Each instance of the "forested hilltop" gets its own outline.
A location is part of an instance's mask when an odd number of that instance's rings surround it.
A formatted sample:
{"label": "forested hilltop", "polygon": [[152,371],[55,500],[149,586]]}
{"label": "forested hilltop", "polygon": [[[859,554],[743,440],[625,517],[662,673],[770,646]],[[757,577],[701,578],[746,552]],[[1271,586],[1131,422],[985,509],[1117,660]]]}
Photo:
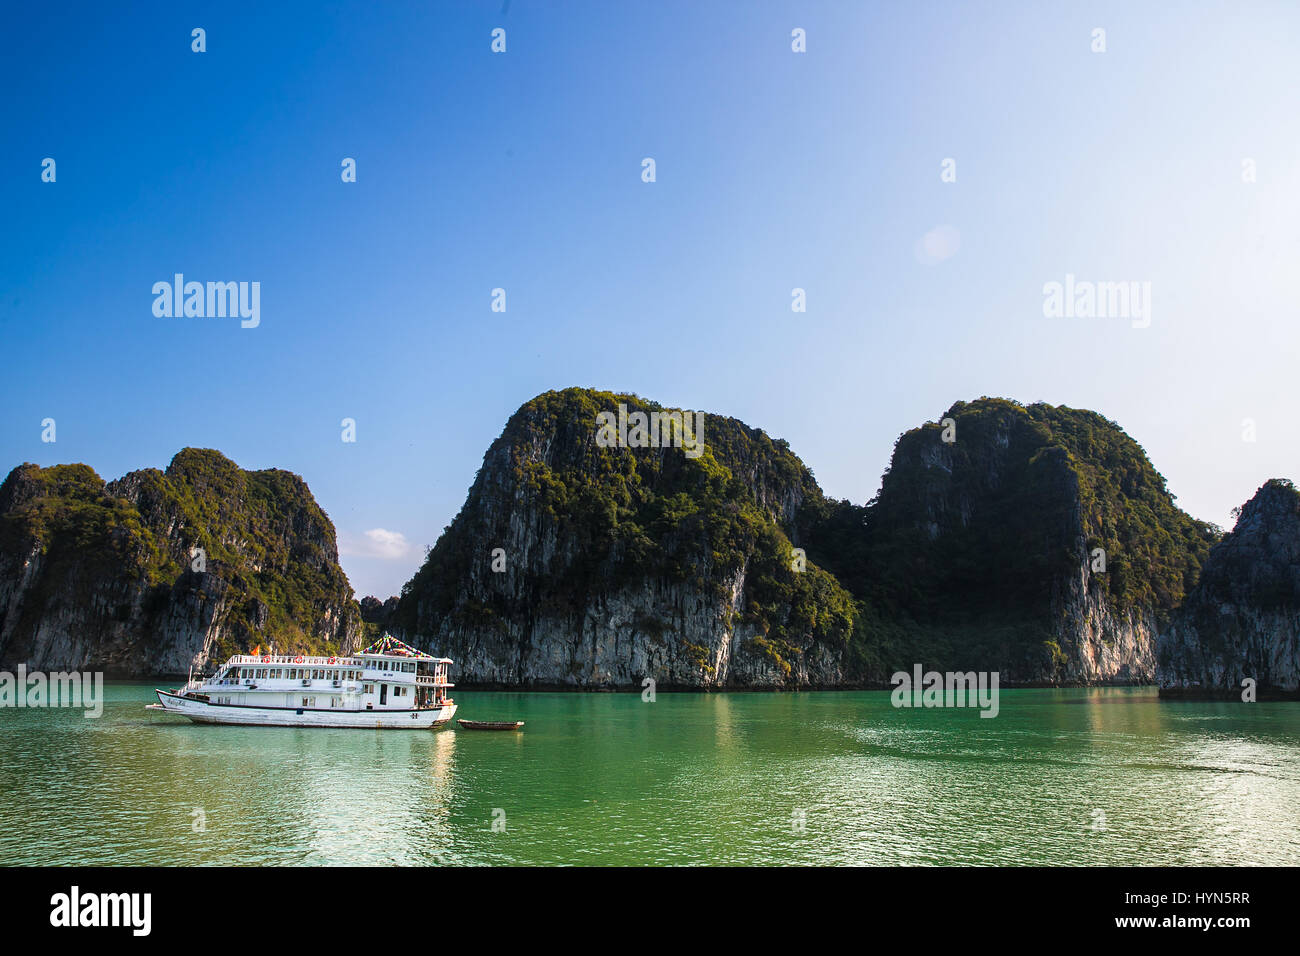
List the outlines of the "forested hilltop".
{"label": "forested hilltop", "polygon": [[120,677],[181,674],[259,645],[285,651],[349,651],[364,631],[359,609],[338,561],[334,527],[299,476],[280,470],[244,471],[217,451],[188,448],[178,453],[165,471],[149,468],[107,483],[86,465],[18,466],[0,486],[0,667],[11,669],[20,663],[44,670],[88,669]]}
{"label": "forested hilltop", "polygon": [[702,455],[690,457],[680,448],[601,448],[595,441],[596,415],[624,404],[630,413],[664,412],[661,406],[632,395],[569,389],[539,396],[518,410],[488,451],[465,505],[405,589],[392,622],[401,632],[456,659],[462,680],[506,685],[631,686],[649,675],[662,684],[696,686],[836,685],[847,681],[855,625],[853,597],[813,561],[797,573],[790,561],[797,516],[809,497],[821,497],[812,475],[785,444],[730,418],[705,416]]}
{"label": "forested hilltop", "polygon": [[[829,499],[787,443],[733,418],[670,408],[634,395],[572,388],[538,395],[513,414],[489,449],[461,510],[397,598],[356,601],[338,561],[334,527],[301,478],[283,470],[244,471],[214,450],[184,449],[164,471],[148,468],[107,483],[86,465],[18,466],[0,486],[0,668],[94,669],[119,677],[185,673],[257,646],[345,654],[382,629],[455,660],[452,676],[461,686],[639,688],[647,678],[666,688],[814,688],[885,686],[896,670],[995,670],[1005,684],[1161,683],[1162,693],[1231,696],[1247,677],[1269,693],[1292,694],[1300,667],[1300,497],[1284,479],[1266,483],[1229,536],[1181,511],[1144,452],[1117,424],[1091,411],[989,398],[961,403],[898,438],[877,497],[864,504]],[[669,440],[646,441],[645,422],[667,425]]]}
{"label": "forested hilltop", "polygon": [[887,669],[912,658],[941,667],[1000,669],[1006,681],[1057,683],[1113,681],[1150,683],[1155,677],[1154,639],[1158,629],[1193,584],[1219,529],[1182,513],[1142,449],[1119,426],[1094,412],[988,398],[955,404],[937,421],[900,436],[877,497],[862,507],[844,501],[815,504],[808,510],[809,550],[857,597],[864,613],[864,640]]}
{"label": "forested hilltop", "polygon": [[705,415],[704,454],[692,459],[676,448],[601,447],[595,439],[597,416],[624,404],[629,411],[662,411],[661,406],[637,396],[573,388],[540,396],[521,407],[489,450],[465,504],[404,591],[392,621],[406,636],[456,658],[463,681],[510,686],[632,687],[648,676],[663,684],[701,687],[874,685],[913,665],[1000,670],[1005,681],[1027,683],[1152,682],[1156,630],[1193,584],[1218,530],[1181,512],[1140,447],[1114,423],[1092,412],[987,398],[957,406],[899,439],[877,498],[863,506],[828,499],[788,445],[734,419]]}

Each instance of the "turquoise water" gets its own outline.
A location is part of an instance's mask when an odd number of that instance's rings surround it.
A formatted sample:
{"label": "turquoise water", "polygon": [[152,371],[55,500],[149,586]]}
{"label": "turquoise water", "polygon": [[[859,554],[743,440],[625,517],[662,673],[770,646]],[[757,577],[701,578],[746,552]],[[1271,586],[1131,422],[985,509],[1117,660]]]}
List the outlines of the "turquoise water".
{"label": "turquoise water", "polygon": [[1160,703],[1152,689],[1004,690],[994,720],[964,709],[894,709],[886,692],[661,694],[650,704],[635,694],[458,693],[461,718],[527,720],[524,732],[392,731],[206,727],[142,709],[152,698],[151,685],[110,684],[102,719],[64,710],[0,710],[0,864],[1298,864],[1300,855],[1300,703]]}

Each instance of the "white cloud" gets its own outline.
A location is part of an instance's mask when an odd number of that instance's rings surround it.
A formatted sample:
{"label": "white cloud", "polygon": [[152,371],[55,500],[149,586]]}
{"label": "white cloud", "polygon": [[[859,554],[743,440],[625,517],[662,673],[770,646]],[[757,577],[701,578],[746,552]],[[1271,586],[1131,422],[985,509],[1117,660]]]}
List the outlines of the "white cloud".
{"label": "white cloud", "polygon": [[916,258],[923,264],[931,265],[947,259],[956,254],[960,247],[961,239],[959,230],[951,225],[940,225],[928,232],[917,241],[915,248]]}
{"label": "white cloud", "polygon": [[341,555],[386,560],[396,560],[406,557],[411,551],[410,545],[403,533],[380,528],[366,530],[360,538],[346,532],[341,532],[339,536],[339,550]]}

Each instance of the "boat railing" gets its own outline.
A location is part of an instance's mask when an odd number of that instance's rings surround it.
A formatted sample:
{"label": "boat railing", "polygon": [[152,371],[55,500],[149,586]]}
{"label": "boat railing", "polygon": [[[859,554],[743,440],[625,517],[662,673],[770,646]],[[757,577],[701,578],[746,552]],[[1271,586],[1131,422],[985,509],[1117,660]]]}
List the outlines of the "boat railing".
{"label": "boat railing", "polygon": [[231,665],[250,665],[271,664],[297,666],[328,667],[362,667],[368,670],[393,671],[395,663],[420,663],[438,659],[429,658],[395,657],[390,659],[337,656],[316,656],[275,654],[241,654],[232,656],[227,663]]}
{"label": "boat railing", "polygon": [[279,664],[286,665],[331,667],[346,666],[362,666],[368,663],[358,658],[293,655],[233,655],[227,663],[234,664]]}

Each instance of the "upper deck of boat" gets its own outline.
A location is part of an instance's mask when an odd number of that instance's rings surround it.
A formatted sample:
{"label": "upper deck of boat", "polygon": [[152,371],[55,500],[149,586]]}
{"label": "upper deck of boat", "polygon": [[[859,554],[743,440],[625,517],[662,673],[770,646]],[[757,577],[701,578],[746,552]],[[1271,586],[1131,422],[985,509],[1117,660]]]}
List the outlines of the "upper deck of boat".
{"label": "upper deck of boat", "polygon": [[363,653],[340,657],[328,657],[316,655],[245,654],[233,656],[219,667],[215,674],[198,682],[205,686],[247,685],[250,689],[278,689],[282,682],[291,682],[305,686],[313,686],[315,681],[327,681],[338,687],[347,682],[373,681],[394,684],[415,684],[429,687],[448,688],[455,686],[447,680],[447,669],[451,659],[422,654],[380,653]]}
{"label": "upper deck of boat", "polygon": [[224,663],[231,665],[246,665],[269,664],[316,667],[321,666],[327,667],[354,666],[370,667],[376,662],[427,662],[451,664],[453,659],[435,657],[428,655],[373,654],[363,652],[349,656],[335,657],[292,655],[234,655]]}

